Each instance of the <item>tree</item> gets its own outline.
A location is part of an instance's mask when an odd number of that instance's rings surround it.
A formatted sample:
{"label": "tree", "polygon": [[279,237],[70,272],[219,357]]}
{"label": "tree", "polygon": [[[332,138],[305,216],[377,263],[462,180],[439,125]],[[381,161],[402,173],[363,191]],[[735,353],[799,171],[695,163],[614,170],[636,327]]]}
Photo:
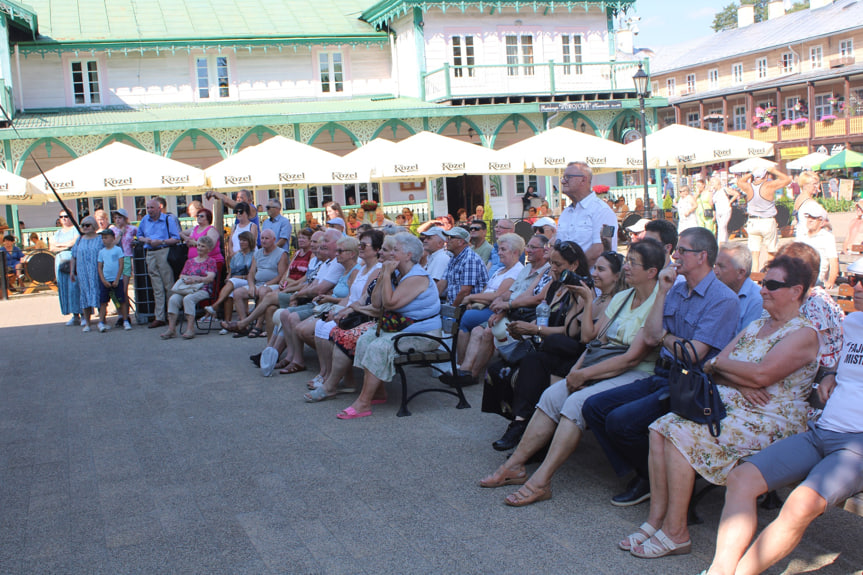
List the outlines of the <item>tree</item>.
{"label": "tree", "polygon": [[[725,30],[732,29],[737,27],[737,10],[739,5],[735,3],[731,3],[715,14],[712,29],[717,32]],[[767,7],[769,0],[740,0],[743,5],[755,5],[755,15],[754,19],[755,23],[767,20],[768,11]],[[809,0],[798,0],[789,11],[790,12],[808,8],[809,4]]]}

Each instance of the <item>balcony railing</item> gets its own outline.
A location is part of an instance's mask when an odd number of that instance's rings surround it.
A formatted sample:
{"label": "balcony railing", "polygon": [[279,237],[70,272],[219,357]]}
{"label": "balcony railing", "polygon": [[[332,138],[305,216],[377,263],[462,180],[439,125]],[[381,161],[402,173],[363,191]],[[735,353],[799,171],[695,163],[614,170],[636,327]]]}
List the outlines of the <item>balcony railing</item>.
{"label": "balcony railing", "polygon": [[[747,130],[728,131],[728,134],[767,142],[807,140],[810,136],[810,128],[808,124],[783,127],[773,127],[765,129],[754,128],[751,133]],[[863,134],[863,116],[851,116],[848,123],[848,130],[846,130],[846,118],[840,116],[834,120],[818,121],[814,122],[814,138],[820,138]]]}
{"label": "balcony railing", "polygon": [[428,73],[424,76],[425,100],[431,102],[449,100],[455,98],[474,98],[516,95],[552,95],[564,93],[604,92],[615,91],[634,91],[632,78],[638,67],[638,61],[612,62],[558,63],[550,61],[542,63],[520,64],[454,66],[446,62],[443,67]]}

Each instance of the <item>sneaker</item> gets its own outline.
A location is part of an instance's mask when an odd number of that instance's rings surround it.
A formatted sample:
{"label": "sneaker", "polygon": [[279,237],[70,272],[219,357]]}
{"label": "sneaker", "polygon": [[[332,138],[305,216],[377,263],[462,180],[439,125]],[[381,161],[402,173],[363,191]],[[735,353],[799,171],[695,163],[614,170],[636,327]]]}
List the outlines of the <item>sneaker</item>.
{"label": "sneaker", "polygon": [[132,329],[132,327],[129,321],[130,320],[124,320],[123,323],[123,329],[126,331],[128,331]]}
{"label": "sneaker", "polygon": [[211,306],[207,306],[204,308],[207,313],[208,314],[213,317],[216,317],[217,313],[215,309]]}
{"label": "sneaker", "polygon": [[91,330],[90,326],[85,324],[82,330],[83,333],[87,333],[91,331]]}
{"label": "sneaker", "polygon": [[74,316],[68,320],[65,324],[67,326],[74,326],[78,324],[79,323],[79,319]]}
{"label": "sneaker", "polygon": [[88,327],[87,320],[86,320],[83,318],[81,318],[79,323],[81,327]]}
{"label": "sneaker", "polygon": [[526,420],[513,420],[509,425],[506,431],[500,439],[493,443],[493,448],[498,451],[506,451],[515,448],[518,444],[527,427],[528,421]]}
{"label": "sneaker", "polygon": [[106,324],[100,321],[98,324],[98,329],[100,333],[104,333],[110,329]]}

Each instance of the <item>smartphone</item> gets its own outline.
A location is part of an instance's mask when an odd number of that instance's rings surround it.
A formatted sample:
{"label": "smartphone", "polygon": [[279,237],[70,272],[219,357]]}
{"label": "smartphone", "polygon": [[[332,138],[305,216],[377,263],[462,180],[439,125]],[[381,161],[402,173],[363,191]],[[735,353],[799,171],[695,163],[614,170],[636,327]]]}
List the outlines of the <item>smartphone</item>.
{"label": "smartphone", "polygon": [[613,238],[615,231],[615,227],[608,225],[603,225],[601,231],[601,237],[606,238]]}

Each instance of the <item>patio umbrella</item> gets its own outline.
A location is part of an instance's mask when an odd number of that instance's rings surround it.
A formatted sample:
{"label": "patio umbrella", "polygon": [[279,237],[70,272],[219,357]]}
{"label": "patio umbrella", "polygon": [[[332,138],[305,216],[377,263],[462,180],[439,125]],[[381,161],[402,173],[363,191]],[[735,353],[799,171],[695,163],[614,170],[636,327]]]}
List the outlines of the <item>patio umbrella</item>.
{"label": "patio umbrella", "polygon": [[426,178],[449,177],[465,174],[480,175],[509,174],[521,174],[524,168],[500,152],[474,144],[429,132],[421,132],[395,144],[389,153],[377,161],[375,179],[398,181]]}
{"label": "patio umbrella", "polygon": [[[558,175],[571,161],[584,161],[596,172],[633,168],[627,162],[627,150],[623,145],[616,142],[563,127],[558,126],[501,149],[501,153],[517,161],[524,163],[525,173],[544,175]],[[642,165],[640,160],[638,166]]]}
{"label": "patio umbrella", "polygon": [[[202,188],[205,184],[204,172],[187,164],[145,151],[123,143],[115,142],[49,170],[45,175],[63,199],[92,196],[119,195],[137,195],[147,193],[174,194],[185,194],[192,188]],[[40,174],[28,180],[40,189],[50,193],[50,188]]]}
{"label": "patio umbrella", "polygon": [[359,181],[363,182],[367,182],[377,178],[377,163],[383,158],[392,153],[393,149],[397,144],[392,141],[381,138],[376,138],[344,156],[341,159],[342,171],[349,173],[356,173]]}
{"label": "patio umbrella", "polygon": [[811,169],[815,171],[834,170],[842,170],[861,167],[863,164],[863,154],[858,153],[847,149],[830,157],[819,164],[812,165]]}
{"label": "patio umbrella", "polygon": [[762,158],[757,157],[747,159],[732,166],[728,169],[732,173],[746,173],[755,171],[761,169],[767,169],[776,166],[776,163]]}
{"label": "patio umbrella", "polygon": [[817,165],[831,157],[827,154],[815,152],[786,163],[786,168],[790,170],[809,170],[813,165]]}
{"label": "patio umbrella", "polygon": [[213,165],[205,170],[210,186],[217,189],[223,189],[249,187],[277,187],[281,185],[288,187],[339,182],[356,182],[355,176],[340,178],[342,160],[339,156],[303,143],[277,135],[257,145],[245,149]]}
{"label": "patio umbrella", "polygon": [[[673,124],[647,136],[648,167],[652,168],[691,167],[771,155],[773,154],[773,144],[677,124]],[[642,162],[642,143],[638,140],[626,145],[632,165],[640,167]]]}
{"label": "patio umbrella", "polygon": [[55,199],[52,196],[43,192],[28,180],[24,178],[6,170],[0,169],[0,205],[40,205]]}

